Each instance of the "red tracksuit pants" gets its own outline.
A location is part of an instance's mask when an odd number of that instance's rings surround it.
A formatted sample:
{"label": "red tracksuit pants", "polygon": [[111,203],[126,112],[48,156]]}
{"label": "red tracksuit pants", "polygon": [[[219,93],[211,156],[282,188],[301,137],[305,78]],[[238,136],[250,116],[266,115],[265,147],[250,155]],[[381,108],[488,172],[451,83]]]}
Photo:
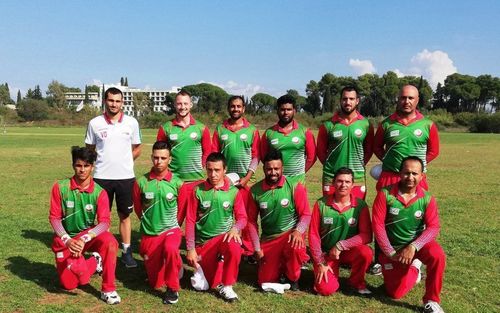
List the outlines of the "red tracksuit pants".
{"label": "red tracksuit pants", "polygon": [[178,228],[174,228],[156,236],[143,235],[141,238],[140,253],[144,260],[144,263],[149,283],[152,288],[159,289],[165,286],[175,291],[180,290],[179,279],[179,272],[182,266],[182,261],[179,250],[182,238],[182,231]]}
{"label": "red tracksuit pants", "polygon": [[[366,245],[362,245],[349,249],[351,250],[342,251],[338,260],[332,259],[328,256],[326,256],[326,263],[332,268],[333,272],[327,272],[328,284],[324,278],[319,284],[315,279],[314,289],[319,295],[327,296],[337,291],[339,287],[338,276],[339,278],[339,268],[340,264],[348,264],[351,268],[351,274],[348,280],[349,285],[358,290],[366,288],[365,274],[372,260],[373,254],[372,249]],[[315,278],[319,266],[315,264],[314,268]]]}
{"label": "red tracksuit pants", "polygon": [[231,286],[235,284],[237,280],[239,270],[239,266],[243,250],[240,244],[233,240],[229,242],[223,240],[225,233],[224,233],[209,240],[203,244],[196,247],[196,251],[200,259],[199,264],[202,268],[205,276],[211,288],[215,288],[222,283],[225,286]]}
{"label": "red tracksuit pants", "polygon": [[290,230],[276,238],[268,241],[261,242],[261,249],[264,255],[264,256],[259,265],[258,274],[258,284],[260,285],[267,282],[278,282],[282,274],[285,274],[290,281],[298,281],[300,277],[302,264],[310,259],[308,255],[307,256],[306,248],[293,249],[289,241]]}
{"label": "red tracksuit pants", "polygon": [[[75,289],[80,285],[88,284],[91,276],[95,273],[97,263],[93,256],[85,260],[83,256],[76,258],[72,257],[70,252],[59,237],[55,236],[52,245],[52,249],[55,254],[56,266],[62,288],[69,290]],[[89,251],[94,252],[98,252],[102,258],[102,264],[103,268],[102,277],[102,284],[101,291],[107,292],[116,290],[115,281],[116,258],[118,247],[118,243],[112,234],[108,232],[104,232],[84,245],[83,252]],[[78,238],[87,233],[85,230],[73,238]]]}
{"label": "red tracksuit pants", "polygon": [[[415,258],[419,259],[426,267],[425,293],[423,297],[423,302],[425,303],[430,300],[439,303],[446,261],[446,257],[442,248],[436,241],[431,241],[424,246],[415,254]],[[378,257],[382,266],[385,289],[389,296],[395,299],[403,298],[414,286],[418,275],[418,271],[414,266],[404,265],[397,261],[392,260],[383,254]]]}

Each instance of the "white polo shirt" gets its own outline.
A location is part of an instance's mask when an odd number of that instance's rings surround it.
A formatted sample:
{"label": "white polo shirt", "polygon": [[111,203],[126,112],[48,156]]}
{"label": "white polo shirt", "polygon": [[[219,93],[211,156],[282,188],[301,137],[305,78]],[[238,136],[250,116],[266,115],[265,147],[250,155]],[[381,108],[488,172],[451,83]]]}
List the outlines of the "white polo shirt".
{"label": "white polo shirt", "polygon": [[95,165],[94,177],[100,179],[109,179],[113,180],[134,178],[135,176],[133,167],[134,163],[132,152],[132,145],[141,144],[141,134],[139,129],[139,125],[136,119],[130,116],[126,115],[122,112],[119,121],[114,123],[109,119],[105,113],[92,119],[89,123],[86,134],[85,143],[96,146],[97,158]]}

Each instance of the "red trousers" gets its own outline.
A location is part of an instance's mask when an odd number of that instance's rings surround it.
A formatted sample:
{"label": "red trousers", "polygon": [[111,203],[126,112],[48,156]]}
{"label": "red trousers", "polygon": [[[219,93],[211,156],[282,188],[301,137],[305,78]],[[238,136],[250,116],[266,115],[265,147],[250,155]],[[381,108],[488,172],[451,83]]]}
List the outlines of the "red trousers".
{"label": "red trousers", "polygon": [[196,251],[200,259],[199,264],[202,268],[205,276],[211,288],[215,288],[219,285],[230,286],[235,284],[237,280],[239,270],[239,266],[243,250],[240,244],[233,240],[223,242],[224,233],[209,240],[203,244],[196,247]]}
{"label": "red trousers", "polygon": [[182,266],[182,261],[179,250],[182,238],[182,231],[178,228],[174,228],[156,236],[143,235],[141,238],[140,253],[143,258],[148,280],[152,288],[159,289],[165,286],[175,291],[180,290],[179,279],[179,272]]}
{"label": "red trousers", "polygon": [[[443,250],[439,244],[435,241],[431,241],[423,247],[415,254],[415,258],[419,259],[426,267],[425,293],[423,298],[423,302],[431,301],[440,302],[440,294],[442,287],[446,258]],[[403,298],[414,286],[418,275],[418,271],[414,266],[404,265],[397,261],[393,261],[383,254],[378,257],[382,266],[385,289],[389,296],[395,299]]]}
{"label": "red trousers", "polygon": [[[95,273],[97,263],[94,257],[90,257],[86,261],[83,256],[76,258],[72,257],[70,252],[59,237],[55,236],[53,240],[52,249],[55,254],[56,266],[62,288],[69,290],[75,289],[80,285],[88,284],[91,276]],[[108,232],[104,232],[84,245],[83,252],[89,251],[94,252],[98,252],[102,258],[102,264],[103,268],[102,277],[102,284],[101,291],[107,292],[116,290],[115,281],[116,258],[118,247],[118,243],[112,234]],[[73,238],[79,238],[88,232],[85,230]]]}
{"label": "red trousers", "polygon": [[[382,171],[382,172],[376,185],[376,190],[379,191],[384,187],[398,183],[400,179],[399,173],[392,172],[388,171]],[[423,188],[424,190],[428,190],[429,189],[425,173],[424,172],[423,178],[420,183],[419,186]]]}
{"label": "red trousers", "polygon": [[[338,260],[332,259],[328,256],[326,258],[327,265],[331,267],[334,273],[327,272],[328,280],[328,284],[325,279],[318,283],[315,279],[314,290],[319,294],[325,296],[331,295],[332,293],[336,292],[339,287],[338,276],[339,278],[339,268],[340,264],[348,264],[351,268],[351,274],[348,280],[349,285],[356,289],[362,289],[366,288],[365,274],[372,261],[373,253],[371,248],[366,245],[362,245],[349,249],[351,250],[342,251]],[[315,278],[319,266],[315,264],[314,268]]]}
{"label": "red trousers", "polygon": [[[367,192],[366,187],[365,185],[354,185],[351,191],[351,193],[355,198],[359,198],[365,200]],[[335,189],[333,185],[323,185],[323,196],[325,196],[330,195],[334,193]]]}
{"label": "red trousers", "polygon": [[292,248],[291,243],[288,242],[291,231],[289,231],[276,238],[268,241],[261,242],[261,249],[264,255],[264,256],[259,265],[258,274],[258,284],[260,285],[267,282],[278,282],[282,274],[285,274],[290,281],[298,281],[300,277],[302,264],[310,259],[308,255],[307,256],[306,248]]}

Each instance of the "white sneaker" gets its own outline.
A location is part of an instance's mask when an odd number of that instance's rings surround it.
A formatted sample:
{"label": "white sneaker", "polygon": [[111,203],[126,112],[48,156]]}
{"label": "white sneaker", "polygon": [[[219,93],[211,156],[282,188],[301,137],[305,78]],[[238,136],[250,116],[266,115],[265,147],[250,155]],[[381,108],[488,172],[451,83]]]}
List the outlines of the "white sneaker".
{"label": "white sneaker", "polygon": [[116,291],[112,291],[110,292],[101,292],[101,299],[106,302],[106,303],[111,305],[120,303],[121,302],[121,298],[120,297]]}
{"label": "white sneaker", "polygon": [[443,309],[440,306],[437,302],[433,301],[428,301],[424,306],[423,312],[426,313],[444,313]]}
{"label": "white sneaker", "polygon": [[92,253],[92,254],[96,260],[97,263],[96,268],[96,273],[100,275],[101,275],[103,270],[102,263],[102,258],[99,253],[95,252]]}
{"label": "white sneaker", "polygon": [[209,289],[209,284],[205,276],[201,266],[199,266],[196,270],[192,277],[190,278],[191,284],[194,289],[198,291],[205,291]]}
{"label": "white sneaker", "polygon": [[238,296],[234,291],[232,287],[233,286],[225,286],[221,285],[219,288],[219,293],[223,298],[225,300],[229,302],[232,302],[238,300]]}
{"label": "white sneaker", "polygon": [[291,287],[291,285],[287,283],[283,284],[279,283],[262,283],[261,288],[266,292],[270,292],[279,294],[283,294],[285,290],[289,290]]}
{"label": "white sneaker", "polygon": [[363,295],[371,295],[372,293],[369,289],[365,288],[361,289],[358,289],[357,292],[358,294]]}

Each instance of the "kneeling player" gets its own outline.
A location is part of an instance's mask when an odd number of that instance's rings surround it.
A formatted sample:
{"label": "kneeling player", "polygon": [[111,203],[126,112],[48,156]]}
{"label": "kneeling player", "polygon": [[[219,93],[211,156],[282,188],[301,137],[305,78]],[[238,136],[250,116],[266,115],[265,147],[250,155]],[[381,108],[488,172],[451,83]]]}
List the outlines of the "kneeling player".
{"label": "kneeling player", "polygon": [[[72,147],[72,164],[74,172],[73,177],[56,182],[53,186],[51,195],[49,220],[55,232],[52,249],[55,254],[57,270],[61,284],[64,289],[70,290],[89,283],[90,277],[96,272],[102,275],[101,299],[110,304],[118,304],[121,300],[116,291],[115,280],[116,257],[118,246],[117,241],[108,230],[110,225],[110,213],[108,197],[104,189],[94,182],[91,175],[96,157],[96,153],[86,148]],[[85,251],[93,251],[92,256],[85,260],[84,256]],[[95,225],[96,217],[99,224]]]}
{"label": "kneeling player", "polygon": [[372,241],[371,225],[368,207],[362,199],[354,197],[352,192],[353,186],[353,171],[343,166],[335,173],[333,181],[334,194],[318,199],[313,209],[311,224],[309,230],[309,240],[311,253],[314,261],[314,268],[315,278],[314,289],[318,294],[326,296],[332,294],[339,288],[339,264],[348,264],[351,268],[351,274],[348,281],[349,285],[357,290],[359,294],[366,295],[372,293],[366,288],[365,273],[371,262],[373,254],[371,249],[367,244]]}

